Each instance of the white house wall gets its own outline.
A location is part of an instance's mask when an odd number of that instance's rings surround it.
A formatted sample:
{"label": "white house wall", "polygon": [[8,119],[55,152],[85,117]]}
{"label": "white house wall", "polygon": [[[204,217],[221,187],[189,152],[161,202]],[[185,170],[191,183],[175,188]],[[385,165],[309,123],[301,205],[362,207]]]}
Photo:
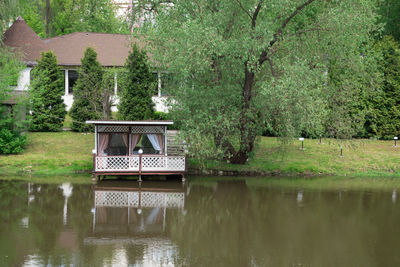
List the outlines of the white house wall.
{"label": "white house wall", "polygon": [[[152,99],[152,100],[155,105],[155,110],[159,112],[168,112],[168,108],[166,104],[166,97],[153,96]],[[118,111],[117,106],[119,103],[119,98],[118,96],[114,96],[113,99],[114,106],[112,106],[112,112],[116,112]],[[71,104],[72,106],[72,103]]]}
{"label": "white house wall", "polygon": [[23,91],[28,90],[30,83],[30,71],[33,69],[28,67],[21,71],[18,79],[18,83],[14,90],[19,91]]}
{"label": "white house wall", "polygon": [[[30,73],[33,68],[26,68],[21,71],[18,81],[18,85],[13,90],[28,90],[30,83]],[[152,99],[155,105],[155,110],[161,112],[168,112],[168,108],[166,104],[166,97],[162,97],[160,93],[161,87],[159,82],[159,92],[158,96],[153,96]],[[65,73],[64,78],[65,76],[65,87],[64,94],[62,97],[66,106],[68,112],[72,106],[73,102],[73,95],[68,93],[68,70],[64,69]],[[118,110],[116,105],[119,103],[119,98],[114,95],[113,100],[115,106],[112,107],[112,111],[115,112]],[[117,91],[117,82],[114,89],[114,93],[118,92]],[[115,77],[116,83],[117,81],[117,77]]]}

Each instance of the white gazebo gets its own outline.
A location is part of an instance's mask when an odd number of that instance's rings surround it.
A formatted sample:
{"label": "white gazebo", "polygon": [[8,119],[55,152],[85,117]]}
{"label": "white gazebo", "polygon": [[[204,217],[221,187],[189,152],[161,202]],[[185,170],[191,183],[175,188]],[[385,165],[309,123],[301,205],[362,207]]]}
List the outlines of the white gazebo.
{"label": "white gazebo", "polygon": [[93,124],[95,128],[95,146],[93,150],[93,175],[96,178],[102,175],[138,175],[140,181],[142,175],[160,175],[177,174],[182,175],[183,180],[187,169],[185,156],[181,155],[174,155],[172,156],[167,154],[167,126],[173,124],[173,121],[110,121],[86,121],[87,124]]}

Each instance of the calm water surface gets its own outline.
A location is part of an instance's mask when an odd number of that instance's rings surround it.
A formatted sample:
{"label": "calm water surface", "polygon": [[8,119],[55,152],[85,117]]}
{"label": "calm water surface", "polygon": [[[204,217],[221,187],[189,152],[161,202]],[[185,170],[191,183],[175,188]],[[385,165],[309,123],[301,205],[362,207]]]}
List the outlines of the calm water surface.
{"label": "calm water surface", "polygon": [[14,181],[0,181],[0,266],[291,266],[400,266],[400,204],[396,192],[382,191],[326,191],[293,189],[265,186],[251,186],[246,180],[205,183],[187,183],[183,185],[177,182],[143,182],[140,187],[137,182],[110,181],[92,185],[78,185],[67,183],[57,185],[39,184]]}

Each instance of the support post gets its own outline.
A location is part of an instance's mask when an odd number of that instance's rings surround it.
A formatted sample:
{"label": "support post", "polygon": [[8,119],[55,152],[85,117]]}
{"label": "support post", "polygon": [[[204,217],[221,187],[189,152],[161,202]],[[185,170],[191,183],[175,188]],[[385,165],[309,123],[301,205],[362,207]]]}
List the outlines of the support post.
{"label": "support post", "polygon": [[141,176],[142,166],[142,154],[139,154],[139,180],[137,181],[142,182]]}
{"label": "support post", "polygon": [[167,150],[167,126],[165,126],[164,133],[164,145],[165,149],[164,147],[165,150],[164,153],[166,157],[168,155]]}

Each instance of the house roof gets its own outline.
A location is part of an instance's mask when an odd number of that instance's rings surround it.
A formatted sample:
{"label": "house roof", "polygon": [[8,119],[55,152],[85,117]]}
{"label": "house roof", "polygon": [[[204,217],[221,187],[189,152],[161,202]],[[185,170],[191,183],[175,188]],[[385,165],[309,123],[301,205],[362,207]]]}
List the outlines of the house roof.
{"label": "house roof", "polygon": [[40,58],[40,52],[46,50],[46,46],[42,40],[26,23],[20,16],[17,19],[8,30],[4,33],[3,42],[5,45],[17,49],[21,54],[22,59],[29,65],[35,62],[37,58]]}
{"label": "house roof", "polygon": [[41,39],[28,25],[21,17],[18,17],[12,26],[5,32],[3,42],[7,46],[20,50],[22,59],[29,65],[36,65],[41,52],[49,51],[53,51],[57,57],[58,64],[64,66],[79,66],[85,50],[89,47],[94,48],[98,55],[99,62],[104,66],[123,66],[130,50],[131,43],[134,42],[142,49],[144,43],[137,39],[132,39],[131,35],[101,33],[79,32],[46,39]]}

